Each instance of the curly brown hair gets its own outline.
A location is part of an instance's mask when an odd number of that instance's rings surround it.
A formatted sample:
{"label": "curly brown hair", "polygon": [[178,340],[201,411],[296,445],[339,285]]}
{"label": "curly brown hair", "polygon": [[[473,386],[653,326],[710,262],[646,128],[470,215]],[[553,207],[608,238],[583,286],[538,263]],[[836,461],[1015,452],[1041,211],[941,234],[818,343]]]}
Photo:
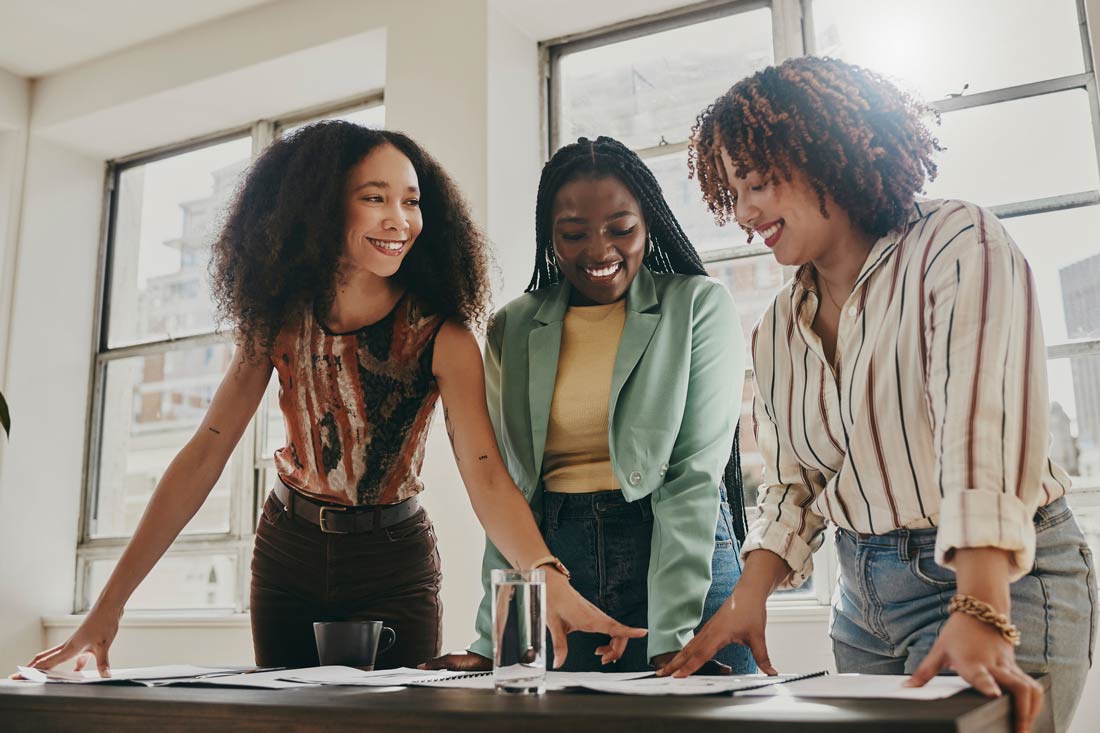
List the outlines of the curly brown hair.
{"label": "curly brown hair", "polygon": [[866,233],[879,237],[905,224],[915,196],[938,172],[932,154],[943,150],[921,118],[931,114],[938,125],[940,116],[879,74],[834,58],[803,56],[764,69],[737,83],[700,114],[693,128],[688,161],[690,175],[698,180],[706,203],[720,225],[734,218],[735,197],[729,188],[720,153],[723,148],[734,164],[734,174],[743,179],[752,170],[778,184],[780,177],[789,182],[795,169],[802,171],[818,197],[821,212],[826,218],[825,193]]}
{"label": "curly brown hair", "polygon": [[393,277],[436,313],[475,329],[483,329],[490,306],[487,240],[473,221],[462,194],[437,161],[406,135],[397,132],[370,129],[344,121],[323,121],[302,128],[271,144],[251,166],[214,245],[210,269],[219,318],[238,328],[239,340],[250,357],[269,354],[278,333],[312,306],[324,314],[331,308],[345,239],[345,186],[350,170],[379,145],[390,144],[410,159],[419,181],[423,229]]}

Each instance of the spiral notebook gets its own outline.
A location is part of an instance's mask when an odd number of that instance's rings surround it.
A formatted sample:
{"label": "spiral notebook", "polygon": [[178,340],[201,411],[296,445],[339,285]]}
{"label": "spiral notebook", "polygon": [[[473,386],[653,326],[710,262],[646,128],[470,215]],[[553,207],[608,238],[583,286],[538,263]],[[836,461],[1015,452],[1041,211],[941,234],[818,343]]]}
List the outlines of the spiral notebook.
{"label": "spiral notebook", "polygon": [[[728,694],[801,680],[827,674],[823,671],[806,675],[770,676],[762,675],[730,676],[703,676],[678,679],[657,676],[652,672],[614,673],[594,672],[550,672],[546,673],[545,687],[547,691],[581,689],[612,694],[645,695],[699,695]],[[366,672],[352,668],[331,666],[300,670],[286,670],[280,679],[301,684],[383,687],[410,686],[414,687],[494,690],[493,672],[489,671],[477,672],[434,671],[406,668]]]}
{"label": "spiral notebook", "polygon": [[[756,675],[730,676],[696,676],[679,679],[657,676],[652,672],[618,673],[590,672],[551,672],[546,673],[545,690],[550,691],[580,689],[611,694],[654,696],[689,696],[727,694],[773,686],[824,675],[824,671],[801,675],[776,676]],[[413,686],[468,689],[493,689],[494,685],[491,672],[457,673],[428,680],[406,683]]]}

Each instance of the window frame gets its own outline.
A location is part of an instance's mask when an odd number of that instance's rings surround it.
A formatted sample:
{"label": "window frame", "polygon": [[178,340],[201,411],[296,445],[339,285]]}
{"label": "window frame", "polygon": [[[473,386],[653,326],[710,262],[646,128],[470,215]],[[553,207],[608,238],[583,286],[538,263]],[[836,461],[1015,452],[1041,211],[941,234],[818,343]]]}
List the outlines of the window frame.
{"label": "window frame", "polygon": [[[562,106],[561,59],[569,54],[767,7],[772,9],[773,57],[776,64],[795,56],[814,53],[815,38],[813,0],[711,0],[696,4],[546,41],[540,44],[540,59],[543,118],[543,161],[562,144],[559,126]],[[1084,0],[1074,0],[1078,20],[1084,72],[933,101],[928,104],[940,114],[1080,89],[1088,94],[1098,170],[1100,166],[1100,99]],[[1001,219],[1100,205],[1100,188],[1041,198],[1001,203],[987,208]],[[769,599],[769,607],[781,608],[829,604],[837,575],[837,562],[831,539],[815,557],[816,568],[814,590]],[[1100,337],[1087,337],[1047,344],[1047,361],[1086,355],[1100,356]],[[767,256],[770,252],[764,245],[743,244],[700,252],[704,265]],[[1100,477],[1076,477],[1068,498],[1071,505],[1100,506]],[[644,161],[685,151],[688,140],[662,141],[658,144],[634,150]],[[752,380],[751,366],[745,373],[746,380]]]}
{"label": "window frame", "polygon": [[[286,127],[386,104],[383,89],[232,127],[106,161],[105,168],[91,348],[92,356],[89,378],[90,392],[87,408],[76,558],[76,578],[72,602],[74,614],[88,612],[96,598],[90,597],[90,574],[93,561],[118,558],[133,536],[94,537],[94,525],[99,499],[99,472],[102,452],[104,405],[108,365],[123,359],[167,353],[205,346],[233,345],[232,331],[221,331],[218,324],[209,332],[109,347],[108,336],[118,211],[120,176],[127,170],[246,136],[251,139],[250,162],[254,160]],[[229,522],[226,531],[180,534],[164,556],[219,554],[234,555],[236,566],[233,607],[202,607],[137,609],[129,613],[157,615],[186,613],[200,615],[229,612],[240,613],[248,609],[250,561],[256,522],[268,487],[260,484],[274,460],[260,456],[267,418],[266,402],[261,402],[224,469],[235,474],[231,477]]]}

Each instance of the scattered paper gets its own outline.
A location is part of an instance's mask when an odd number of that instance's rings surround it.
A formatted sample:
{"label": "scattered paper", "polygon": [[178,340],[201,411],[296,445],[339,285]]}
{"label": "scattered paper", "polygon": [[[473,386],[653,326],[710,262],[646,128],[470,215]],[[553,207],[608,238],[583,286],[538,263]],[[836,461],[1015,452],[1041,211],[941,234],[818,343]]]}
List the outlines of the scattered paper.
{"label": "scattered paper", "polygon": [[909,675],[885,675],[831,674],[796,681],[768,688],[747,691],[739,694],[750,696],[783,696],[845,698],[929,700],[948,698],[972,686],[958,676],[937,676],[922,687],[902,687]]}
{"label": "scattered paper", "polygon": [[492,672],[448,672],[444,677],[433,679],[426,679],[409,682],[411,686],[439,688],[480,689],[491,690],[495,687]]}
{"label": "scattered paper", "polygon": [[600,684],[609,683],[620,683],[654,677],[654,672],[607,673],[603,672],[547,672],[547,689],[562,690],[572,688],[585,688],[594,683]]}
{"label": "scattered paper", "polygon": [[4,687],[8,686],[15,687],[36,686],[45,684],[45,681],[37,681],[26,679],[20,679],[0,678],[0,687]]}
{"label": "scattered paper", "polygon": [[793,677],[769,676],[760,674],[739,676],[692,676],[684,678],[658,677],[619,680],[611,679],[599,679],[611,675],[600,675],[586,681],[579,686],[589,690],[614,694],[656,696],[668,695],[683,696],[693,696],[730,693],[782,684]]}
{"label": "scattered paper", "polygon": [[280,689],[317,686],[318,683],[298,681],[287,679],[288,674],[310,670],[297,670],[277,669],[268,671],[249,672],[234,674],[205,675],[187,679],[180,679],[163,682],[163,686],[187,686]]}
{"label": "scattered paper", "polygon": [[65,671],[56,669],[42,670],[30,667],[17,667],[18,672],[28,680],[44,682],[54,682],[84,684],[97,684],[117,682],[146,683],[175,679],[195,678],[209,675],[232,674],[240,672],[243,668],[237,667],[202,667],[190,665],[166,665],[149,667],[112,669],[108,678],[101,677],[97,669],[87,669],[80,671]]}
{"label": "scattered paper", "polygon": [[[726,693],[780,683],[793,677],[769,677],[765,675],[739,676],[704,676],[680,679],[658,678],[651,672],[615,673],[593,672],[547,672],[544,686],[547,691],[559,691],[571,689],[581,689],[616,694],[641,695],[702,695]],[[494,682],[491,672],[476,673],[451,673],[445,678],[406,682],[414,686],[472,689],[494,689]]]}
{"label": "scattered paper", "polygon": [[284,670],[280,675],[285,680],[323,685],[379,687],[401,686],[422,683],[463,674],[444,670],[423,670],[411,668],[401,668],[371,671],[364,671],[351,667],[332,665],[305,669]]}

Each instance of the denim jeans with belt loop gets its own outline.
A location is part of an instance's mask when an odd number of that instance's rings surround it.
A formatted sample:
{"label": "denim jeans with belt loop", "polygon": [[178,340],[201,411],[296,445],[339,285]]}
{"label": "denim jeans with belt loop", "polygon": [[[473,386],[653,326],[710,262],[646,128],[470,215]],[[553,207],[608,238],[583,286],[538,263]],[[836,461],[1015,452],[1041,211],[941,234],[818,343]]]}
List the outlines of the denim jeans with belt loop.
{"label": "denim jeans with belt loop", "polygon": [[[648,575],[654,517],[649,498],[629,503],[618,490],[588,493],[543,493],[542,532],[549,548],[571,571],[571,585],[586,599],[620,622],[630,626],[647,627]],[[705,600],[701,625],[715,613],[729,596],[741,574],[740,547],[733,533],[730,509],[723,487],[712,560],[712,583]],[[569,650],[563,671],[633,672],[650,670],[646,638],[630,640],[622,657],[615,663],[602,665],[594,650],[608,641],[607,635],[574,631],[568,636]],[[732,667],[734,674],[749,674],[758,671],[748,648],[732,643],[720,651],[714,658]]]}
{"label": "denim jeans with belt loop", "polygon": [[[841,575],[834,601],[831,634],[837,671],[879,674],[911,674],[927,655],[948,617],[947,604],[957,590],[955,573],[934,562],[936,529],[900,530],[881,535],[862,535],[838,528],[836,541]],[[1012,621],[1021,631],[1022,643],[1016,650],[1017,663],[1025,672],[1050,674],[1056,731],[1067,730],[1091,666],[1097,619],[1097,579],[1090,549],[1064,497],[1036,511],[1036,559],[1031,571],[1011,585]]]}

